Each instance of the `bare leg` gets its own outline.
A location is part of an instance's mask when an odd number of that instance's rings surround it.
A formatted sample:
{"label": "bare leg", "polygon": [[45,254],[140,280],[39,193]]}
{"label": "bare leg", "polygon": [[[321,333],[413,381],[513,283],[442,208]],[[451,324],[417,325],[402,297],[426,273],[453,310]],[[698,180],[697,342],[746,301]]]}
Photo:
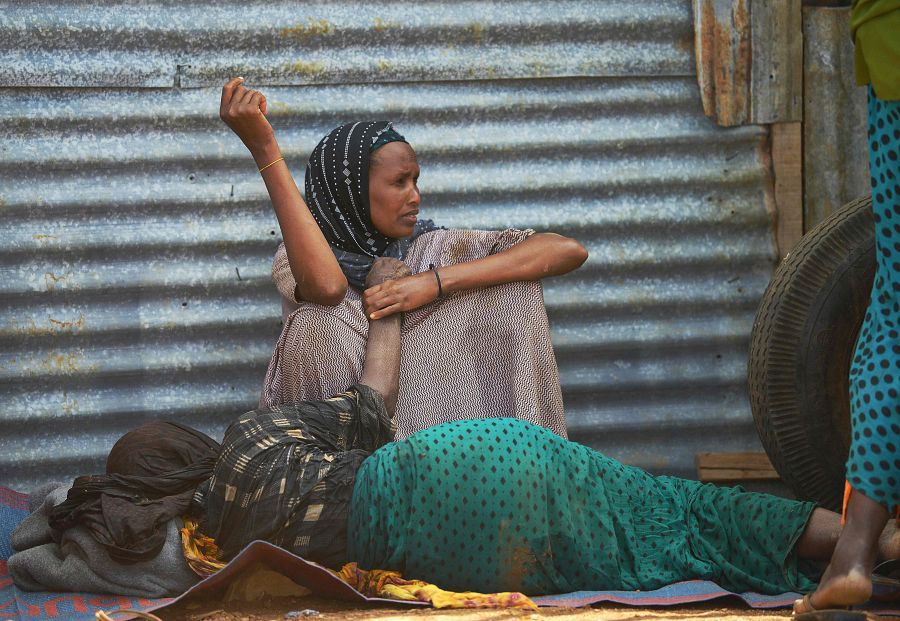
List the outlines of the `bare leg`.
{"label": "bare leg", "polygon": [[887,524],[878,540],[878,555],[877,562],[881,562],[900,558],[900,531],[897,527],[897,520],[889,519]]}
{"label": "bare leg", "polygon": [[[368,339],[362,375],[359,382],[379,392],[384,399],[389,416],[393,419],[397,401],[400,361],[400,331],[402,320],[402,314],[398,313],[369,323]],[[389,280],[409,275],[411,270],[402,262],[396,259],[381,257],[375,261],[366,280],[366,286],[371,287]]]}
{"label": "bare leg", "polygon": [[802,534],[797,543],[796,550],[799,557],[805,559],[823,561],[828,561],[832,555],[841,533],[841,516],[834,512],[821,508],[815,508]]}
{"label": "bare leg", "polygon": [[[865,602],[872,594],[871,573],[877,559],[897,558],[899,543],[897,530],[893,524],[886,525],[888,514],[885,507],[854,490],[848,503],[846,523],[833,547],[831,560],[816,591],[793,605],[795,613],[801,613],[816,609],[844,607]],[[807,528],[797,545],[800,557],[821,559],[828,546],[824,541],[833,535],[832,517],[828,516],[814,526],[815,511]],[[819,533],[807,533],[817,528]]]}

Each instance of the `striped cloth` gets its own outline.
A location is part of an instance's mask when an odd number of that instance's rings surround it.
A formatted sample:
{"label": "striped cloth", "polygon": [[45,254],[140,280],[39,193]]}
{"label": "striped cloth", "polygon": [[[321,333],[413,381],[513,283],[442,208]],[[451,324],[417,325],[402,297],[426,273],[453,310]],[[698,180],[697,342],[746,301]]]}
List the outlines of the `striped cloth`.
{"label": "striped cloth", "polygon": [[[452,294],[405,314],[401,339],[401,372],[395,421],[398,440],[423,429],[452,420],[516,416],[567,437],[558,372],[550,340],[549,328],[540,281],[526,281]],[[304,400],[319,400],[339,392],[360,380],[368,327],[358,292],[350,288],[344,300],[334,307],[294,301],[295,282],[282,244],[276,253],[272,273],[283,299],[284,325],[266,374],[260,404],[261,408]],[[533,230],[482,231],[443,229],[423,234],[412,242],[405,260],[413,273],[481,258],[506,250],[531,235]]]}
{"label": "striped cloth", "polygon": [[367,456],[391,439],[394,431],[380,394],[366,386],[358,384],[326,400],[308,401],[248,412],[232,423],[226,431],[212,477],[195,493],[195,501],[206,507],[199,529],[215,541],[220,559],[228,560],[253,540],[262,539],[309,559],[330,567],[339,567],[346,562],[346,529],[348,510],[357,471]]}

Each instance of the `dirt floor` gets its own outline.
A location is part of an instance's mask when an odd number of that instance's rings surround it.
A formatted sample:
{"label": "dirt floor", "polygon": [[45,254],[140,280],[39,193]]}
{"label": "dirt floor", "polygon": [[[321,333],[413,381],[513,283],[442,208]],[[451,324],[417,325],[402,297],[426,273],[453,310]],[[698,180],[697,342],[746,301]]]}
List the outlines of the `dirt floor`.
{"label": "dirt floor", "polygon": [[436,619],[451,621],[527,621],[546,618],[555,621],[574,619],[578,621],[598,620],[611,621],[670,621],[694,619],[733,621],[750,618],[755,621],[782,620],[791,617],[790,609],[756,610],[737,603],[730,605],[722,601],[674,608],[640,608],[615,605],[605,605],[589,608],[542,608],[536,611],[481,609],[449,610],[385,606],[362,606],[309,596],[300,598],[284,598],[270,599],[258,604],[247,603],[224,605],[218,599],[197,599],[181,602],[154,613],[165,621],[282,621],[290,611],[312,610],[319,614],[292,617],[298,621],[340,620],[361,621],[429,621]]}

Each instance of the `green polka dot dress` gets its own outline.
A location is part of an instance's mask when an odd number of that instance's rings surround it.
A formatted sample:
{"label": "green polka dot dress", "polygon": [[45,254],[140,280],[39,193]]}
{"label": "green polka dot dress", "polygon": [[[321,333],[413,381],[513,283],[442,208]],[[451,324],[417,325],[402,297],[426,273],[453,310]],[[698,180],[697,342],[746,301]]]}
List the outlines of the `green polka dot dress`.
{"label": "green polka dot dress", "polygon": [[815,585],[799,568],[793,548],[814,508],[813,504],[669,477],[655,477],[517,418],[491,418],[451,422],[423,430],[404,440],[384,445],[365,461],[356,479],[348,525],[348,554],[364,568],[392,569],[450,590],[511,591],[540,594],[607,589],[647,590],[686,579],[710,579],[729,590],[771,593],[811,590]]}
{"label": "green polka dot dress", "polygon": [[882,101],[869,87],[868,130],[873,212],[875,224],[876,268],[869,304],[857,341],[849,376],[852,439],[847,464],[847,478],[852,487],[892,511],[900,507],[900,101]]}

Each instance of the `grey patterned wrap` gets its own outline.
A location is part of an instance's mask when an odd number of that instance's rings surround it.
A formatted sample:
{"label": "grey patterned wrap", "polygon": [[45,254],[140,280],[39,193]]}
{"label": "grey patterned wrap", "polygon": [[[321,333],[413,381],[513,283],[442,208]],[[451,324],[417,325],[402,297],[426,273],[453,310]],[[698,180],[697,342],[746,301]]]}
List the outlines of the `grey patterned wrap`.
{"label": "grey patterned wrap", "polygon": [[404,138],[394,131],[390,121],[361,121],[343,125],[333,130],[319,142],[310,156],[305,175],[306,201],[314,218],[333,251],[349,283],[358,288],[363,288],[365,280],[375,258],[382,256],[403,259],[411,241],[419,235],[437,228],[431,220],[418,221],[411,237],[397,240],[385,236],[374,227],[370,214],[368,191],[369,163],[371,150],[376,143],[380,146],[386,143],[385,136]]}

